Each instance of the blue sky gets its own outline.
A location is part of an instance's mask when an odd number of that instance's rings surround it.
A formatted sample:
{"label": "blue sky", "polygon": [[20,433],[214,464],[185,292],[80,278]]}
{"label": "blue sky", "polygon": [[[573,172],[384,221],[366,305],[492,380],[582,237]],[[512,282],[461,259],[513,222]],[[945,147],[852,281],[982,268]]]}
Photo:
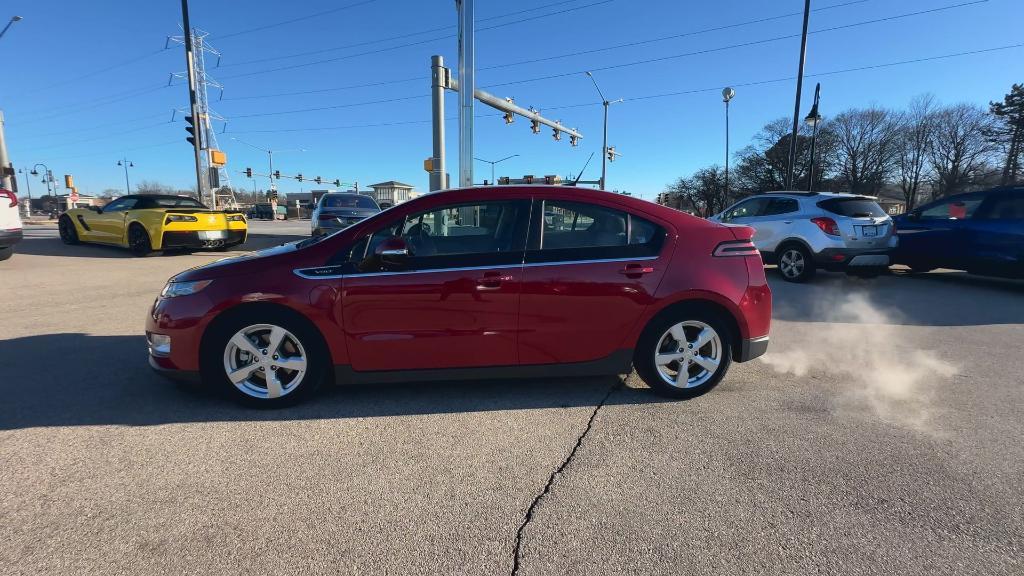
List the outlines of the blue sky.
{"label": "blue sky", "polygon": [[[766,121],[792,114],[795,80],[796,73],[799,38],[770,39],[800,33],[801,0],[724,0],[713,2],[610,0],[477,0],[477,85],[578,129],[586,136],[577,149],[551,138],[550,129],[534,136],[523,119],[507,127],[499,117],[477,118],[476,156],[493,159],[520,154],[499,166],[499,175],[564,174],[579,171],[592,151],[597,153],[583,177],[596,180],[600,172],[601,110],[595,90],[583,71],[592,68],[607,97],[628,99],[612,107],[608,141],[623,155],[609,166],[608,187],[651,198],[675,178],[709,163],[721,163],[725,152],[721,87],[735,85],[737,94],[730,107],[733,150],[741,148]],[[228,119],[226,132],[218,135],[236,186],[253,186],[239,171],[248,166],[265,173],[266,155],[234,141],[233,137],[276,150],[306,149],[275,154],[275,167],[285,173],[371,183],[394,179],[428,189],[421,161],[430,155],[429,56],[441,53],[452,68],[456,67],[455,10],[452,0],[366,0],[232,1],[192,0],[192,25],[209,32],[209,42],[222,53],[221,65],[208,61],[208,72],[225,86],[223,96],[211,91],[213,109]],[[172,109],[188,107],[187,89],[180,80],[166,87],[170,74],[185,69],[181,45],[164,50],[166,36],[180,33],[180,3],[176,0],[100,0],[95,2],[18,0],[5,2],[3,18],[23,16],[0,42],[6,81],[0,93],[10,157],[18,169],[44,162],[58,175],[72,172],[81,193],[124,187],[124,174],[115,162],[125,156],[134,163],[132,182],[147,179],[185,188],[195,184],[192,158],[180,114],[171,123]],[[945,7],[932,13],[816,33],[809,38],[803,114],[809,109],[815,81],[822,82],[822,114],[872,104],[902,108],[916,93],[931,92],[942,102],[986,102],[1001,98],[1013,82],[1024,82],[1024,48],[814,77],[823,73],[1019,44],[1024,2],[1017,0],[941,0],[813,0],[812,31]],[[457,175],[457,122],[448,121],[448,153],[453,183]],[[457,115],[457,97],[449,92],[448,117]],[[489,177],[489,166],[477,163],[477,181]],[[300,184],[283,179],[281,191],[297,191]],[[757,20],[762,22],[705,32],[700,31]],[[321,90],[385,82],[379,85],[328,91]],[[497,112],[478,103],[477,115]],[[699,32],[659,42],[651,39]]]}

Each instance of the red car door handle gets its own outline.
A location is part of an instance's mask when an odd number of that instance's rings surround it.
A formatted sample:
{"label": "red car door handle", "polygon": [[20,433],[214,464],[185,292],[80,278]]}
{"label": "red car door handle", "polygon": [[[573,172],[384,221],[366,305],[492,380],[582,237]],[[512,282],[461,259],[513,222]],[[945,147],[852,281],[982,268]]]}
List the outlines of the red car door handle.
{"label": "red car door handle", "polygon": [[477,279],[477,284],[482,287],[487,288],[496,288],[500,286],[502,282],[508,282],[514,278],[510,275],[505,275],[499,272],[486,272],[482,277]]}
{"label": "red car door handle", "polygon": [[626,267],[618,272],[630,278],[638,278],[645,274],[653,273],[656,270],[650,266],[636,264],[626,265]]}

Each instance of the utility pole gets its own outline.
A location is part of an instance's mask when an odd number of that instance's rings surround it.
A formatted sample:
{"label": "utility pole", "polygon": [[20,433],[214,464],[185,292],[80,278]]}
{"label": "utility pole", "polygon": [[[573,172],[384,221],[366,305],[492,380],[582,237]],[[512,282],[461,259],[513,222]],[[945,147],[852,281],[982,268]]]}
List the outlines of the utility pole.
{"label": "utility pole", "polygon": [[444,91],[450,83],[450,70],[444,67],[443,57],[435,54],[431,59],[431,67],[432,123],[433,127],[431,169],[429,180],[429,191],[437,191],[445,188],[445,176],[446,172],[445,159],[445,142]]}
{"label": "utility pole", "polygon": [[475,88],[475,38],[474,15],[474,0],[455,0],[459,14],[458,43],[459,64],[458,65],[460,90],[459,95],[459,120],[460,128],[459,151],[459,183],[461,187],[473,187],[474,100]]}
{"label": "utility pole", "polygon": [[0,111],[0,187],[6,190],[13,190],[12,184],[13,172],[8,156],[4,134],[4,126],[5,122],[2,111]]}
{"label": "utility pole", "polygon": [[786,189],[791,191],[794,187],[794,173],[796,158],[801,98],[802,82],[804,73],[810,6],[810,0],[805,0],[801,43],[797,81],[794,112],[791,137],[788,168],[787,172]]}
{"label": "utility pole", "polygon": [[188,0],[181,0],[184,35],[184,41],[191,115],[194,121],[195,130],[193,147],[197,184],[197,194],[199,198],[203,198],[204,184],[202,154],[201,150],[202,146],[201,137],[204,131],[200,126],[204,123],[205,119],[200,118],[196,92],[197,88],[193,54],[193,43],[192,30],[190,25]]}

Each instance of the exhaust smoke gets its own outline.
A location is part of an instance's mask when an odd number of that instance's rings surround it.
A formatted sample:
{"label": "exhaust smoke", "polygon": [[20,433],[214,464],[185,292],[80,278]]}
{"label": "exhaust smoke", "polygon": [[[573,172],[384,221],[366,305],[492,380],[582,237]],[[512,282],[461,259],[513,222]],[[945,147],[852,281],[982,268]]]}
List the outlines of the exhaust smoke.
{"label": "exhaust smoke", "polygon": [[919,348],[908,336],[909,330],[898,330],[900,316],[897,311],[883,309],[862,293],[836,294],[834,298],[814,298],[815,308],[811,314],[802,314],[816,321],[797,323],[804,329],[777,343],[761,360],[776,372],[801,377],[807,375],[829,378],[841,389],[840,400],[869,408],[884,421],[926,430],[931,414],[931,399],[937,387],[950,381],[957,372],[957,367],[941,358],[933,351]]}

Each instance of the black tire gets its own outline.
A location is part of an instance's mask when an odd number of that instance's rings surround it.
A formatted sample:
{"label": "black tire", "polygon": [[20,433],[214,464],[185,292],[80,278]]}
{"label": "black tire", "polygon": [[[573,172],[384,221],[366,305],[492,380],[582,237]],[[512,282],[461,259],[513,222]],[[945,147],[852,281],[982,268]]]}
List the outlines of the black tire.
{"label": "black tire", "polygon": [[[202,380],[204,384],[247,406],[259,408],[278,408],[292,405],[312,396],[327,378],[332,366],[328,349],[318,330],[300,315],[280,309],[259,307],[246,309],[243,313],[231,313],[215,322],[203,340],[200,360]],[[238,333],[258,326],[280,327],[289,333],[277,350],[288,352],[294,357],[305,357],[306,369],[302,375],[274,366],[274,350],[262,348],[266,343],[257,329],[256,340],[250,339],[257,351],[263,353],[259,360],[259,368],[248,381],[235,385],[228,376],[227,357],[237,359],[240,351],[236,345],[229,353],[230,340]],[[283,384],[280,397],[270,397],[267,376],[272,372],[280,375],[279,380]],[[301,378],[298,383],[293,382],[296,377]],[[248,365],[256,363],[249,360]]]}
{"label": "black tire", "polygon": [[69,245],[76,245],[80,243],[75,225],[68,216],[64,215],[59,218],[58,223],[58,229],[60,237],[63,243]]}
{"label": "black tire", "polygon": [[128,241],[129,247],[134,255],[141,257],[145,256],[152,252],[152,247],[150,238],[148,233],[143,226],[134,223],[129,226],[128,233]]}
{"label": "black tire", "polygon": [[783,246],[777,251],[778,257],[778,270],[783,279],[790,282],[801,283],[809,281],[816,274],[816,268],[809,250],[800,244],[792,243]]}
{"label": "black tire", "polygon": [[0,261],[4,261],[10,259],[13,255],[13,247],[2,247],[0,250]]}
{"label": "black tire", "polygon": [[[690,398],[704,394],[720,382],[730,367],[736,337],[729,323],[716,312],[697,305],[687,305],[673,308],[659,315],[647,326],[639,340],[634,355],[634,366],[639,376],[658,394],[675,398]],[[711,328],[717,335],[718,364],[714,373],[694,363],[691,369],[697,370],[692,386],[688,381],[684,387],[669,383],[657,365],[656,356],[672,352],[678,343],[668,332],[673,327],[682,323],[700,323]],[[712,343],[709,343],[690,353],[704,353],[710,355]],[[699,331],[699,327],[684,328],[685,335],[688,339]],[[667,370],[679,373],[680,362],[664,366]],[[706,372],[710,377],[701,376],[701,371]]]}

